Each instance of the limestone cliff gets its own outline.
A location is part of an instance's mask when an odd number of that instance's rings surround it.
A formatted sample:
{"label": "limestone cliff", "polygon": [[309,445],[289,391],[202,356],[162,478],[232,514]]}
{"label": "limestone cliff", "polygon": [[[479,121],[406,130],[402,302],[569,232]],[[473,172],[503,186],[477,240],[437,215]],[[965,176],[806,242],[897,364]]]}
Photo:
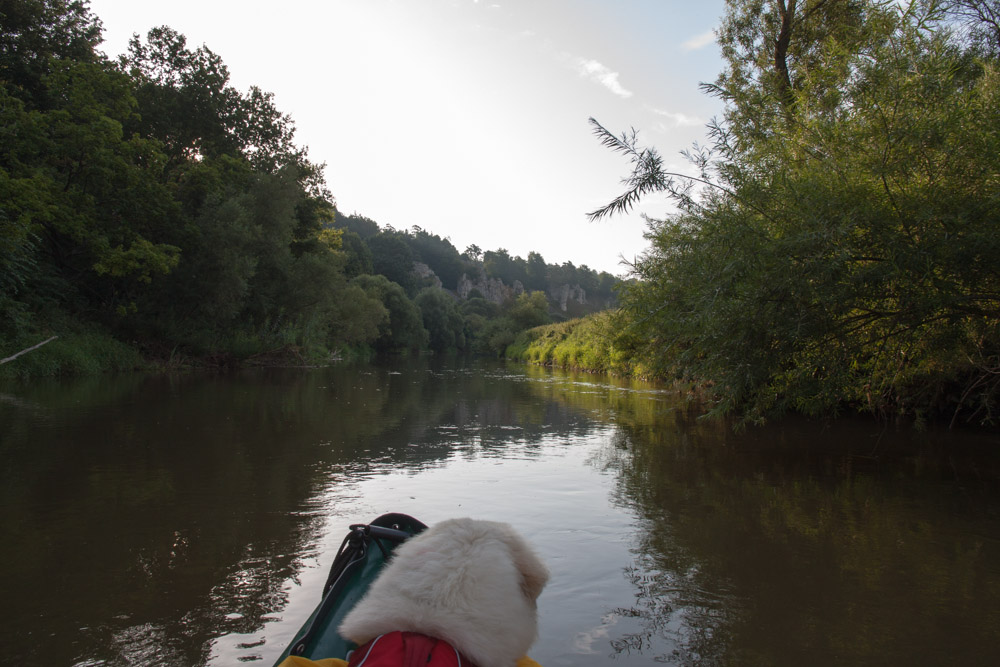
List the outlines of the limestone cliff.
{"label": "limestone cliff", "polygon": [[463,274],[458,283],[457,293],[460,298],[466,299],[472,290],[478,290],[484,298],[494,303],[501,304],[506,300],[513,299],[525,291],[521,282],[515,280],[512,286],[505,285],[499,278],[487,278],[484,272],[480,270],[471,280],[467,274]]}
{"label": "limestone cliff", "polygon": [[[473,290],[478,291],[487,300],[497,304],[512,300],[526,291],[522,283],[516,279],[512,285],[508,285],[498,278],[488,278],[480,267],[471,277],[468,273],[463,273],[454,292],[459,299],[465,300]],[[551,311],[558,311],[573,317],[613,306],[613,299],[598,298],[589,300],[585,289],[578,284],[564,284],[549,288],[546,292]],[[415,262],[412,271],[421,279],[442,288],[442,282],[426,264]]]}
{"label": "limestone cliff", "polygon": [[567,312],[570,301],[582,305],[587,305],[586,291],[580,286],[564,284],[550,289],[547,294],[552,305],[558,304],[559,309],[563,312]]}
{"label": "limestone cliff", "polygon": [[422,280],[426,280],[430,282],[430,284],[438,288],[442,288],[442,282],[432,269],[426,264],[419,262],[414,262],[412,271]]}

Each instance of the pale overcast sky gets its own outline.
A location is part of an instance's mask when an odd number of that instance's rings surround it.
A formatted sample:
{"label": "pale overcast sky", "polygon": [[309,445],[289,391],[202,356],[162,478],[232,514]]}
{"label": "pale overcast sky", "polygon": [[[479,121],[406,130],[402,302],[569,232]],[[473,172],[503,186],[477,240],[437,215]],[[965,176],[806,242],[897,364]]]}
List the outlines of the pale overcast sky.
{"label": "pale overcast sky", "polygon": [[190,49],[204,44],[221,56],[230,71],[232,85],[245,92],[252,84],[275,94],[277,106],[295,120],[297,144],[308,146],[311,160],[326,163],[326,179],[342,213],[358,213],[401,230],[416,225],[448,239],[461,251],[473,242],[485,250],[505,248],[514,256],[537,250],[550,263],[571,262],[616,274],[624,273],[620,255],[630,260],[647,248],[640,211],[659,218],[668,211],[665,198],[649,198],[631,215],[591,224],[585,214],[619,194],[628,161],[598,144],[586,119],[592,116],[617,133],[635,126],[643,143],[656,146],[674,168],[688,170],[679,152],[705,139],[704,123],[721,112],[720,102],[699,92],[699,82],[714,80],[722,66],[713,32],[724,9],[724,0],[408,0],[174,0],[159,2],[132,0],[91,0],[91,8],[104,24],[104,51],[111,57],[123,52],[131,35],[164,24],[187,36]]}

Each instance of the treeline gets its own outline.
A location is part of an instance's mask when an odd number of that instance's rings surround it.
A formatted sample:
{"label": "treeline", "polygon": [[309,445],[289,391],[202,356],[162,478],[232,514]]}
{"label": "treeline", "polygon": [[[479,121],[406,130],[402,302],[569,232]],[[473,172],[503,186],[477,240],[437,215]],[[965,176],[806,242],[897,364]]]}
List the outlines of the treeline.
{"label": "treeline", "polygon": [[[56,341],[1,368],[6,375],[75,372],[135,365],[139,349],[144,355],[169,360],[197,358],[222,363],[274,354],[317,360],[348,352],[462,349],[496,353],[522,328],[550,320],[550,307],[543,290],[564,278],[609,292],[613,282],[583,266],[548,267],[522,282],[526,290],[498,303],[476,296],[462,302],[411,270],[415,261],[426,263],[448,289],[476,267],[507,282],[513,278],[503,264],[460,255],[449,241],[419,229],[401,233],[357,216],[339,216],[319,166],[294,141],[294,121],[276,108],[272,95],[254,87],[244,93],[231,86],[227,66],[206,46],[190,48],[183,35],[163,26],[131,40],[127,53],[112,61],[99,51],[102,27],[85,2],[66,0],[6,0],[0,23],[0,333],[0,358],[58,334]],[[530,264],[496,250],[514,266]]]}
{"label": "treeline", "polygon": [[[521,331],[555,320],[608,308],[614,304],[619,280],[606,272],[599,273],[583,265],[578,267],[569,261],[561,265],[548,265],[539,253],[530,252],[527,261],[504,250],[484,251],[472,244],[461,254],[451,241],[414,225],[410,230],[397,230],[357,214],[344,215],[337,211],[328,226],[340,232],[347,276],[353,283],[375,290],[389,310],[389,320],[372,346],[381,352],[428,347],[433,350],[459,349],[498,357]],[[572,287],[585,297],[583,302],[570,300],[563,311],[552,297],[565,287]],[[411,267],[425,265],[423,274]],[[419,321],[423,322],[425,331],[420,332]]]}
{"label": "treeline", "polygon": [[[672,196],[678,212],[649,224],[650,249],[635,267],[636,280],[622,294],[622,311],[599,346],[627,369],[699,383],[714,400],[714,410],[756,422],[788,410],[825,415],[844,408],[979,423],[997,419],[1000,384],[1000,34],[1000,4],[996,0],[828,1],[731,0],[718,34],[726,69],[705,90],[726,103],[722,118],[710,125],[711,145],[689,152],[697,179],[666,172],[657,150],[638,146],[633,132],[618,137],[594,122],[600,141],[633,161],[628,190],[594,217],[625,210],[645,193],[664,190]],[[544,334],[532,334],[544,346]]]}
{"label": "treeline", "polygon": [[348,272],[375,273],[386,276],[411,292],[418,287],[436,284],[432,278],[414,273],[409,268],[415,262],[425,264],[439,280],[444,289],[458,291],[462,275],[475,284],[480,275],[489,280],[498,280],[512,288],[519,283],[526,292],[540,291],[551,295],[564,286],[574,286],[583,290],[588,301],[606,307],[614,302],[619,279],[610,273],[594,271],[585,265],[575,266],[571,261],[559,265],[546,263],[542,255],[536,252],[529,252],[527,259],[512,255],[504,248],[484,251],[474,243],[460,253],[450,240],[416,226],[408,230],[397,230],[389,226],[383,228],[369,218],[356,214],[345,216],[338,211],[330,225],[343,231],[344,250],[348,255]]}

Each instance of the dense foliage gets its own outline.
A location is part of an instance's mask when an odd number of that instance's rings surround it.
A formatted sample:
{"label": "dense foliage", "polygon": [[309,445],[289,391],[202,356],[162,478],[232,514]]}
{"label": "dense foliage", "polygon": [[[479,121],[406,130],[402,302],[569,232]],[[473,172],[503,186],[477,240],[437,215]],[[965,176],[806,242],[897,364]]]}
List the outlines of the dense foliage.
{"label": "dense foliage", "polygon": [[[477,258],[461,255],[450,241],[417,227],[401,232],[359,215],[341,215],[323,180],[322,170],[294,140],[294,122],[277,109],[272,95],[254,87],[243,93],[231,86],[228,68],[207,46],[189,47],[184,36],[165,26],[132,38],[126,54],[113,61],[100,52],[101,26],[84,0],[1,0],[0,11],[0,303],[0,359],[58,335],[56,342],[0,368],[7,375],[51,374],[131,367],[144,356],[177,363],[195,359],[224,364],[246,361],[322,360],[338,354],[467,349],[497,355],[522,328],[548,321],[553,307],[542,292],[564,281],[578,281],[601,306],[611,301],[614,278],[582,267],[549,267],[536,252],[530,255],[532,293],[523,304],[512,276],[491,271]],[[457,295],[461,277],[505,280],[488,307]]]}
{"label": "dense foliage", "polygon": [[643,369],[632,365],[634,358],[616,344],[615,327],[619,316],[611,311],[604,311],[587,317],[535,327],[518,334],[506,351],[509,358],[531,363],[584,371],[622,375],[643,375]]}
{"label": "dense foliage", "polygon": [[697,179],[666,173],[655,150],[637,148],[634,135],[615,136],[594,122],[603,143],[630,157],[635,168],[626,193],[595,216],[626,209],[646,191],[670,191],[679,212],[649,225],[650,250],[635,266],[636,280],[622,297],[627,324],[618,340],[657,374],[709,383],[719,412],[735,412],[754,422],[789,408],[817,415],[847,405],[878,412],[994,420],[1000,381],[1000,75],[996,58],[997,26],[967,10],[978,8],[996,17],[997,2],[984,0],[891,2],[876,0],[731,0],[718,36],[727,68],[706,90],[726,102],[723,118],[710,126],[712,146],[688,154],[700,172]]}
{"label": "dense foliage", "polygon": [[274,106],[271,96],[253,87],[246,95],[231,88],[225,64],[206,47],[189,50],[184,37],[164,27],[150,31],[146,39],[133,38],[128,53],[115,64],[96,51],[100,26],[82,1],[5,1],[0,56],[0,105],[5,131],[0,138],[0,196],[3,202],[0,306],[13,316],[3,320],[5,347],[21,344],[45,329],[72,336],[94,328],[150,346],[180,347],[192,353],[238,352],[244,356],[283,344],[310,344],[318,348],[362,340],[374,324],[357,323],[358,300],[346,298],[339,234],[324,231],[324,222],[332,217],[332,200],[322,184],[321,172],[292,141],[294,126]]}

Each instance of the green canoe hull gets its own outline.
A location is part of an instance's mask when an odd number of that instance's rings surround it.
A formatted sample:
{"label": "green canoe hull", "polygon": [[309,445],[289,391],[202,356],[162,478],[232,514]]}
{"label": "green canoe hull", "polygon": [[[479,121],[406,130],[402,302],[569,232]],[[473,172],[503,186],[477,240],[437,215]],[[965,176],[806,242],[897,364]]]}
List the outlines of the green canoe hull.
{"label": "green canoe hull", "polygon": [[397,545],[409,537],[425,530],[426,526],[412,517],[402,514],[386,514],[365,525],[352,525],[332,567],[319,604],[276,663],[276,667],[289,655],[297,655],[316,660],[324,658],[343,658],[357,646],[340,636],[336,630],[345,616],[363,596],[378,575]]}

